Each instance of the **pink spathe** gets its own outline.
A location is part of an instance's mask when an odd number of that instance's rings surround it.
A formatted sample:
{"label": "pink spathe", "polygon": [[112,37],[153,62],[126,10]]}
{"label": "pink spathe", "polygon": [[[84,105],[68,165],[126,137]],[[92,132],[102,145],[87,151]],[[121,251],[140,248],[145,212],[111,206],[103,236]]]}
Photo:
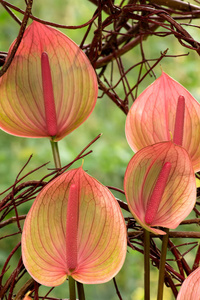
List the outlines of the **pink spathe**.
{"label": "pink spathe", "polygon": [[124,218],[117,201],[110,191],[98,181],[86,173],[81,167],[62,174],[43,188],[36,198],[26,218],[22,235],[22,256],[24,265],[31,276],[38,282],[43,285],[50,286],[56,286],[61,284],[66,280],[69,275],[81,283],[92,284],[103,283],[109,281],[120,271],[125,259],[127,248],[127,233]]}
{"label": "pink spathe", "polygon": [[[174,229],[185,219],[194,207],[196,200],[196,185],[194,173],[190,157],[184,148],[172,142],[162,142],[145,147],[137,152],[130,161],[125,172],[124,183],[124,188],[128,205],[131,212],[136,220],[146,229],[156,234],[165,234],[165,232],[157,228],[157,226]],[[163,167],[166,175],[162,184],[162,192],[159,187],[159,196],[157,200],[154,197],[154,201],[160,200],[156,203],[152,204],[154,194],[156,190],[156,184],[160,181],[159,177],[162,173]],[[151,207],[156,208],[153,212],[153,217],[148,215],[152,213],[149,204],[151,204]],[[165,169],[167,165],[167,170]]]}
{"label": "pink spathe", "polygon": [[[16,136],[29,137],[47,137],[54,141],[59,141],[75,129],[85,121],[94,109],[96,102],[98,91],[98,87],[96,75],[93,68],[84,52],[70,39],[65,35],[59,31],[43,24],[33,21],[33,23],[27,28],[11,65],[8,70],[2,77],[0,83],[0,127],[5,131]],[[41,56],[43,53],[43,58],[41,63]],[[11,45],[8,56],[12,48]]]}
{"label": "pink spathe", "polygon": [[200,267],[199,267],[191,273],[184,281],[181,287],[177,297],[177,300],[200,300]]}
{"label": "pink spathe", "polygon": [[182,120],[182,130],[178,124],[178,133],[181,129],[183,134],[182,141],[182,145],[187,151],[191,158],[194,171],[195,172],[200,170],[200,121],[200,105],[190,93],[181,85],[165,73],[162,71],[162,75],[143,91],[135,101],[132,106],[127,116],[125,131],[128,143],[133,150],[135,152],[149,145],[152,145],[159,142],[174,140],[175,123],[178,101],[179,98],[184,99],[185,104],[183,109],[184,119],[180,116],[178,117],[179,121]]}

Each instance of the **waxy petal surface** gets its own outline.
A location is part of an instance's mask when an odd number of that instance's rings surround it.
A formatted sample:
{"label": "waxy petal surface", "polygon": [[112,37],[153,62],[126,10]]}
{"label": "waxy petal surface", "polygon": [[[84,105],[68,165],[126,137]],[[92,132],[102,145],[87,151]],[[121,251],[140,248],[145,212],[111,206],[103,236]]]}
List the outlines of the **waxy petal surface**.
{"label": "waxy petal surface", "polygon": [[[69,274],[76,280],[80,282],[89,284],[104,283],[114,277],[120,270],[125,260],[127,244],[127,235],[125,222],[119,206],[116,200],[109,190],[95,179],[84,172],[82,168],[78,168],[69,171],[61,175],[46,186],[37,197],[27,216],[24,226],[22,237],[22,254],[24,265],[32,277],[41,284],[48,286],[55,286],[59,285],[65,281]],[[79,187],[79,203],[77,241],[77,266],[75,270],[69,271],[67,266],[66,239],[66,221],[69,190],[72,183]]]}
{"label": "waxy petal surface", "polygon": [[[190,212],[193,208],[196,200],[196,187],[195,178],[190,158],[185,149],[171,142],[162,142],[146,147],[137,152],[130,161],[126,170],[124,181],[124,188],[129,208],[136,220],[146,229],[157,234],[165,234],[164,232],[155,228],[155,226],[159,226],[173,229],[177,227],[180,223]],[[151,197],[156,181],[163,166],[166,162],[171,163],[171,168],[168,179],[156,216],[151,224],[151,225],[146,224],[145,217],[148,202]]]}
{"label": "waxy petal surface", "polygon": [[142,148],[159,142],[172,140],[174,132],[176,111],[179,95],[184,96],[185,100],[185,111],[183,135],[183,140],[182,145],[188,152],[191,158],[194,170],[196,172],[200,170],[200,123],[200,105],[190,93],[181,85],[162,71],[162,75],[146,89],[140,95],[133,104],[127,116],[126,125],[126,134],[127,140],[130,146],[135,152]]}
{"label": "waxy petal surface", "polygon": [[[9,69],[3,76],[0,83],[0,127],[7,132],[14,135],[26,137],[49,137],[46,121],[42,82],[41,57],[42,53],[46,52],[48,56],[50,65],[53,88],[57,121],[58,131],[53,141],[58,141],[71,132],[86,120],[94,108],[96,102],[98,90],[96,75],[87,57],[77,45],[60,31],[34,21],[26,30],[21,43]],[[9,53],[13,47],[11,46]]]}
{"label": "waxy petal surface", "polygon": [[199,267],[190,274],[184,281],[181,287],[177,297],[177,300],[199,300],[200,298],[200,267]]}

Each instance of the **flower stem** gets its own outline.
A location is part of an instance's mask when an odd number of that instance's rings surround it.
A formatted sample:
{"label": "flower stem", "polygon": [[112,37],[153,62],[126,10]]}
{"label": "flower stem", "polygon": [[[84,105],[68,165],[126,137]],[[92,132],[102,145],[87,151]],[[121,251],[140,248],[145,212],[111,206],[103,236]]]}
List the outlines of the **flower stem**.
{"label": "flower stem", "polygon": [[150,300],[150,235],[149,231],[148,231],[144,229],[144,299],[146,300]]}
{"label": "flower stem", "polygon": [[57,168],[61,168],[61,164],[59,152],[58,145],[58,143],[53,141],[49,141],[51,142],[51,144],[53,155],[55,166]]}
{"label": "flower stem", "polygon": [[168,242],[169,234],[169,229],[165,229],[166,233],[167,234],[163,236],[162,244],[161,255],[159,269],[159,276],[158,287],[157,300],[162,300],[163,298],[164,281],[165,273],[165,266],[167,251]]}
{"label": "flower stem", "polygon": [[76,300],[76,295],[75,284],[75,280],[70,276],[68,277],[69,285],[69,300]]}
{"label": "flower stem", "polygon": [[75,282],[77,283],[77,288],[78,292],[79,300],[85,300],[85,296],[83,284],[79,282]]}

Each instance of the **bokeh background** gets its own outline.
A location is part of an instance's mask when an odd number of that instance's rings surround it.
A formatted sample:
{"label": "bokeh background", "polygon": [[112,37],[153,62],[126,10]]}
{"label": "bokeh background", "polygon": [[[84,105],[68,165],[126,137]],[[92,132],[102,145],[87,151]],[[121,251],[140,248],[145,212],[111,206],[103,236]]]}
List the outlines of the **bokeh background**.
{"label": "bokeh background", "polygon": [[[74,159],[80,151],[100,133],[104,134],[92,146],[93,153],[86,157],[84,161],[84,168],[91,175],[106,185],[123,188],[123,178],[127,165],[133,154],[127,143],[124,130],[126,117],[119,109],[106,95],[98,99],[95,109],[86,122],[59,143],[62,165],[65,165]],[[0,130],[0,193],[12,185],[17,175],[28,159],[30,155],[34,155],[23,174],[27,173],[33,169],[49,161],[48,166],[41,169],[27,179],[39,179],[47,173],[46,168],[54,168],[49,139],[30,139],[14,137]],[[168,48],[168,55],[188,54],[187,56],[164,58],[154,71],[158,78],[162,70],[186,87],[199,102],[200,98],[200,59],[197,53],[182,47],[173,36],[162,38],[151,36],[143,44],[146,58],[156,58]],[[67,25],[79,25],[88,21],[92,16],[96,8],[89,0],[34,0],[33,9],[33,14],[41,19]],[[125,264],[116,278],[122,298],[128,300],[143,300],[143,256],[129,248]],[[8,51],[10,45],[17,36],[19,27],[0,4],[0,51]],[[112,281],[103,285],[85,286],[86,300],[118,300]],[[19,234],[14,240],[9,237],[0,241],[0,269],[8,254],[10,249],[16,245],[16,239],[20,240]],[[123,63],[127,69],[133,64],[141,60],[139,45],[123,56]],[[72,30],[67,29],[61,30],[79,45],[87,28],[80,29]],[[49,297],[68,298],[68,287],[67,282],[52,291]],[[152,299],[155,299],[158,272],[152,267],[151,279],[152,287]],[[148,75],[139,87],[138,94],[156,79]],[[200,29],[186,25],[187,29],[195,39],[199,40],[200,34]],[[9,2],[24,9],[25,5],[22,0],[10,0]],[[133,69],[131,81],[134,86],[136,82],[138,69]],[[29,210],[31,203],[24,205],[19,212],[23,214]],[[166,300],[174,299],[166,288],[165,295]],[[17,256],[11,260],[11,264],[17,264]],[[48,289],[41,286],[40,290],[45,294]],[[118,78],[117,70],[114,72],[114,80]],[[82,162],[77,162],[73,167],[79,167]],[[117,196],[124,201],[122,194]],[[20,14],[16,12],[17,17],[22,18]],[[196,24],[200,26],[200,21],[196,20]],[[12,230],[12,225],[5,230]],[[100,90],[99,97],[102,94]]]}

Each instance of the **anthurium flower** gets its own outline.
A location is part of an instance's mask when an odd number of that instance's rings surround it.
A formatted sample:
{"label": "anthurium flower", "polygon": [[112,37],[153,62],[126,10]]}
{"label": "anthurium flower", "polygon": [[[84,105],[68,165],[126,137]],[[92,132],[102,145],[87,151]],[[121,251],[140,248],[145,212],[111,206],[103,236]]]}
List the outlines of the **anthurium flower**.
{"label": "anthurium flower", "polygon": [[133,156],[126,169],[124,181],[124,188],[129,208],[136,220],[146,229],[156,234],[165,234],[165,232],[154,227],[158,226],[173,229],[177,227],[184,218],[190,213],[194,206],[196,199],[196,189],[195,178],[190,158],[186,150],[182,147],[172,142],[163,142],[148,146],[140,150]]}
{"label": "anthurium flower", "polygon": [[199,300],[200,298],[200,267],[199,267],[190,274],[184,281],[181,287],[177,297],[177,300]]}
{"label": "anthurium flower", "polygon": [[[87,57],[77,45],[65,35],[57,30],[42,24],[35,21],[25,30],[24,36],[10,67],[0,80],[0,127],[7,132],[14,135],[26,137],[48,137],[54,141],[58,141],[71,132],[86,120],[94,108],[97,97],[97,81],[95,73]],[[13,46],[11,45],[8,56]]]}
{"label": "anthurium flower", "polygon": [[87,174],[82,168],[71,170],[59,176],[45,187],[37,197],[26,218],[22,235],[22,256],[25,267],[33,278],[40,283],[47,286],[56,286],[62,284],[68,276],[72,276],[76,281],[89,284],[104,283],[114,277],[120,270],[125,260],[127,243],[127,238],[125,222],[119,206],[116,200],[109,190],[95,179]]}
{"label": "anthurium flower", "polygon": [[[146,89],[140,95],[133,104],[127,116],[126,125],[126,134],[127,140],[130,146],[135,152],[144,147],[160,142],[174,140],[174,133],[176,130],[175,123],[177,112],[182,111],[184,115],[183,138],[181,144],[188,152],[191,158],[194,170],[196,172],[200,170],[200,110],[200,105],[190,93],[181,85],[162,71],[162,75]],[[185,100],[185,109],[182,103],[178,106],[178,101],[180,98]]]}

